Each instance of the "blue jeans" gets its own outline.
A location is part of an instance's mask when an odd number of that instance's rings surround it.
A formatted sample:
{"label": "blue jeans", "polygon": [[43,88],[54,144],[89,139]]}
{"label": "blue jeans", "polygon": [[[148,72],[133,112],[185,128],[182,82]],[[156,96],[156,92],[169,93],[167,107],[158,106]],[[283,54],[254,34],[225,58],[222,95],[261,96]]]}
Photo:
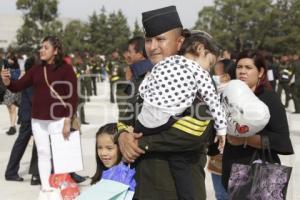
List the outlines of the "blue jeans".
{"label": "blue jeans", "polygon": [[222,184],[221,177],[221,175],[216,175],[218,174],[211,173],[212,180],[215,193],[215,196],[217,200],[228,200],[228,196],[227,192]]}

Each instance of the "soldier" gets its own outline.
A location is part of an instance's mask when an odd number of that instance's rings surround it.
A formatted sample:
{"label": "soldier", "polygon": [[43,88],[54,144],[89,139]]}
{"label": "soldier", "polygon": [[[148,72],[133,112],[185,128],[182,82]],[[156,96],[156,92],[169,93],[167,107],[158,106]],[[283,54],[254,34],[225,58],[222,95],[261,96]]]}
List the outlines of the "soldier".
{"label": "soldier", "polygon": [[292,71],[290,63],[289,65],[288,55],[287,57],[286,55],[281,57],[281,62],[279,66],[279,74],[278,81],[279,79],[277,93],[281,98],[282,90],[286,91],[285,92],[285,107],[288,107],[289,100],[292,98],[291,95],[290,84],[289,86],[292,76]]}
{"label": "soldier", "polygon": [[115,103],[116,97],[115,99],[115,95],[119,100],[121,99],[117,97],[125,96],[121,93],[123,93],[125,88],[123,85],[124,84],[119,84],[123,81],[125,81],[125,72],[124,63],[122,63],[119,55],[118,50],[114,50],[111,55],[111,59],[109,60],[106,68],[108,72],[109,76],[110,84],[110,99],[111,103]]}
{"label": "soldier", "polygon": [[300,113],[300,60],[298,55],[294,55],[293,60],[294,58],[294,62],[292,64],[294,78],[294,82],[291,88],[292,88],[292,97],[294,102],[295,108],[295,112],[293,113]]}
{"label": "soldier", "polygon": [[[119,135],[116,139],[119,143],[120,149],[124,158],[130,162],[134,162],[137,158],[136,165],[136,177],[137,185],[134,199],[160,200],[173,199],[180,199],[176,191],[176,184],[171,174],[167,159],[168,154],[175,154],[184,151],[191,151],[186,154],[190,157],[193,157],[191,164],[191,170],[192,176],[190,183],[194,194],[187,194],[193,197],[189,199],[206,200],[205,185],[204,179],[205,175],[204,169],[206,162],[206,139],[192,140],[190,133],[196,131],[192,128],[201,128],[198,126],[204,122],[197,119],[193,116],[187,116],[179,120],[168,130],[155,135],[161,138],[152,139],[151,136],[144,137],[140,134],[130,132],[124,123],[118,123]],[[155,64],[167,57],[176,54],[180,48],[184,38],[181,34],[182,32],[182,25],[175,6],[167,7],[146,12],[142,14],[144,30],[146,35],[145,46],[147,54],[152,63]],[[209,121],[204,127],[203,135],[207,135],[212,127],[212,121]],[[135,109],[133,112],[128,111],[134,120],[134,114],[137,114]],[[185,126],[177,126],[182,120]],[[196,150],[191,149],[195,145],[199,148]],[[205,115],[205,108],[201,111]],[[141,155],[147,151],[146,155]],[[202,109],[201,106],[196,108]]]}
{"label": "soldier", "polygon": [[84,93],[84,96],[86,96],[86,99],[89,103],[90,99],[90,96],[92,96],[92,85],[91,70],[92,68],[89,62],[89,54],[86,52],[83,56],[83,62],[81,68],[81,70],[84,70],[84,73],[82,77],[82,81]]}
{"label": "soldier", "polygon": [[78,87],[80,88],[80,94],[77,96],[79,97],[78,100],[77,111],[78,109],[79,113],[81,124],[88,124],[90,123],[86,122],[85,115],[84,107],[85,103],[85,90],[83,78],[82,76],[84,76],[86,71],[81,57],[77,52],[73,60],[73,65],[74,63],[77,79],[79,79],[79,83]]}
{"label": "soldier", "polygon": [[98,78],[101,78],[100,74],[101,72],[101,61],[100,57],[96,56],[98,55],[94,55],[90,58],[89,63],[90,67],[91,65],[91,74],[92,74],[91,78],[92,84],[92,92],[94,93],[93,95],[97,96],[97,83],[96,85]]}

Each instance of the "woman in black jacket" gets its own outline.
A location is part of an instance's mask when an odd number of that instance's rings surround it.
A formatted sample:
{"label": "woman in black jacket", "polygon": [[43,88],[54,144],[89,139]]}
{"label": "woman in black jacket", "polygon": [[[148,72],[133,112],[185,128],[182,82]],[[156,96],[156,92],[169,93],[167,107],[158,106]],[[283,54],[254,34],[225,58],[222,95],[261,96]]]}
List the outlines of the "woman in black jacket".
{"label": "woman in black jacket", "polygon": [[262,136],[267,136],[270,142],[271,154],[274,162],[281,163],[278,154],[289,155],[294,153],[290,138],[289,130],[286,113],[278,95],[273,91],[269,83],[266,75],[267,71],[267,66],[263,56],[260,52],[244,51],[238,56],[236,70],[236,78],[245,82],[261,101],[262,101],[268,106],[270,113],[270,120],[263,130],[252,136],[243,138],[227,135],[227,141],[224,150],[222,168],[222,181],[226,189],[227,187],[232,164],[234,163],[249,164],[255,151],[261,149],[261,140]]}

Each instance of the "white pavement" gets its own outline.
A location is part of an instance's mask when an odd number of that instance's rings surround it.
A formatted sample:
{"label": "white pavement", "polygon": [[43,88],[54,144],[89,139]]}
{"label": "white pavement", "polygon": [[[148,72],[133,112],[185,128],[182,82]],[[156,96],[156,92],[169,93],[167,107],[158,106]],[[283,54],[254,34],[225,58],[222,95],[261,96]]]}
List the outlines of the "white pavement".
{"label": "white pavement", "polygon": [[[16,138],[17,134],[13,136],[9,136],[5,134],[9,127],[8,111],[4,105],[0,105],[0,200],[34,200],[38,198],[39,186],[30,186],[30,180],[31,176],[28,174],[32,145],[32,141],[28,146],[21,162],[20,166],[19,175],[25,178],[24,182],[15,182],[5,181],[4,174],[12,146]],[[91,102],[86,103],[85,109],[86,119],[90,124],[82,126],[82,145],[84,161],[84,170],[78,173],[82,175],[92,176],[95,170],[95,134],[99,127],[109,122],[115,122],[117,119],[117,105],[109,103],[109,86],[107,82],[103,82],[98,84],[98,92],[99,96],[93,97],[91,98]],[[294,148],[296,154],[291,156],[283,156],[281,157],[283,164],[293,166],[292,174],[288,189],[288,195],[287,200],[300,200],[300,191],[297,186],[296,183],[300,181],[300,157],[298,156],[300,152],[300,115],[291,114],[289,113],[290,107],[287,113],[291,132],[291,136]],[[207,173],[206,183],[207,193],[207,199],[210,200],[216,199],[214,197],[212,184],[210,174]],[[83,190],[88,187],[89,181],[80,184],[81,189]]]}

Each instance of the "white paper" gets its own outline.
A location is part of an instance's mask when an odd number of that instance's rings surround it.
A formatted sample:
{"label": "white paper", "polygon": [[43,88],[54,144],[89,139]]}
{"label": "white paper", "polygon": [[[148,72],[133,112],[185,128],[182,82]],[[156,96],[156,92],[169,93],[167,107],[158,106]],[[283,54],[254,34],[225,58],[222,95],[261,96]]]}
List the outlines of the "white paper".
{"label": "white paper", "polygon": [[267,73],[267,76],[269,81],[273,81],[274,79],[274,74],[272,69],[269,69]]}
{"label": "white paper", "polygon": [[66,173],[79,171],[83,170],[83,166],[82,155],[80,137],[79,131],[75,131],[70,134],[69,140],[65,140],[63,136],[63,134],[52,134],[50,135],[51,143],[52,154],[54,166],[54,172],[58,174],[61,173]]}

